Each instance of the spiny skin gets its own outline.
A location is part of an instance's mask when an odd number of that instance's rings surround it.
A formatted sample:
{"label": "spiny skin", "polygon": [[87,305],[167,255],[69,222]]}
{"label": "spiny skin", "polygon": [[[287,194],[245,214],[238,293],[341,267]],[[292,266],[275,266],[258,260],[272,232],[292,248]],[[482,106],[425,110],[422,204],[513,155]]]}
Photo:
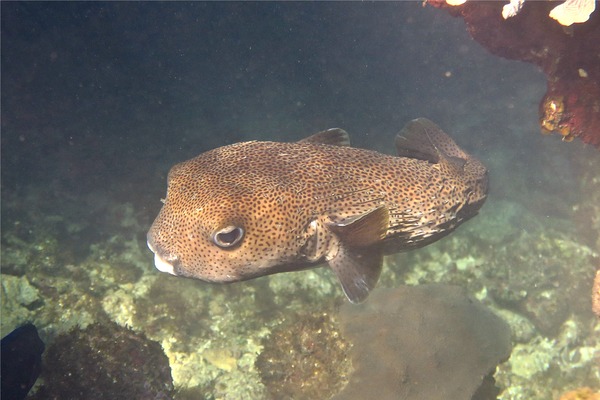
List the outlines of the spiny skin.
{"label": "spiny skin", "polygon": [[[448,147],[442,141],[435,147],[447,155],[465,160],[461,167],[412,158],[392,156],[357,148],[309,142],[284,143],[251,141],[214,149],[173,167],[169,174],[167,195],[163,207],[148,233],[148,244],[156,254],[156,264],[162,271],[165,263],[170,273],[215,282],[239,281],[273,273],[310,267],[334,257],[339,250],[334,244],[342,241],[327,227],[345,222],[383,206],[389,211],[389,222],[383,238],[370,247],[381,248],[380,252],[392,253],[426,245],[444,236],[465,220],[475,215],[485,200],[487,189],[487,171],[480,162],[463,152],[449,139]],[[214,243],[213,234],[228,226],[243,228],[243,238],[232,248],[221,248]]]}

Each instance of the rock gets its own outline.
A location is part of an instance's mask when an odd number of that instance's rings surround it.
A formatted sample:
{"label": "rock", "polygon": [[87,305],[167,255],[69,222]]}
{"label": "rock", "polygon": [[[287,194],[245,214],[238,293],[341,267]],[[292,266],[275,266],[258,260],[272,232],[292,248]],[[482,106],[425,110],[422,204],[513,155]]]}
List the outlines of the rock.
{"label": "rock", "polygon": [[[366,303],[358,306],[346,304],[341,307],[340,316],[343,336],[353,344],[350,354],[355,369],[346,387],[334,399],[338,400],[367,399],[375,394],[378,399],[471,400],[475,394],[490,393],[494,379],[486,376],[494,371],[497,364],[509,357],[511,349],[511,333],[507,324],[478,302],[466,296],[463,290],[455,286],[432,284],[412,287],[406,286],[393,289],[376,289]],[[485,377],[486,388],[480,389]]]}
{"label": "rock", "polygon": [[339,390],[347,380],[349,365],[346,359],[348,343],[339,336],[339,328],[334,322],[329,314],[323,313],[299,315],[286,321],[275,328],[269,336],[263,340],[264,349],[256,361],[256,367],[260,371],[261,379],[273,399],[324,399],[329,398]]}
{"label": "rock", "polygon": [[7,297],[12,299],[22,306],[29,306],[40,299],[39,292],[35,287],[31,285],[26,277],[16,277],[3,274],[2,277],[2,287]]}
{"label": "rock", "polygon": [[43,373],[44,385],[36,392],[35,399],[144,399],[169,400],[173,398],[174,391],[168,359],[159,344],[148,339],[142,334],[113,323],[91,325],[85,330],[75,329],[58,337],[49,347],[44,359]]}

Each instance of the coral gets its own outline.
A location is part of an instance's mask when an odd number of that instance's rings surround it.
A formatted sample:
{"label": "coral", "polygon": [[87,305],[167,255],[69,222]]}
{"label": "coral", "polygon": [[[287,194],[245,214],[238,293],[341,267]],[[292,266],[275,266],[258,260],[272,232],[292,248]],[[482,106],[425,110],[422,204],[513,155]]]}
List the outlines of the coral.
{"label": "coral", "polygon": [[592,292],[592,309],[595,314],[600,318],[600,267],[596,272]]}
{"label": "coral", "polygon": [[[472,37],[494,54],[505,58],[530,62],[540,67],[547,75],[547,91],[540,104],[540,124],[543,133],[558,132],[566,142],[578,137],[584,142],[600,148],[600,64],[597,57],[600,40],[600,12],[592,13],[587,22],[566,27],[547,17],[555,3],[551,2],[525,2],[519,12],[508,20],[502,17],[502,2],[468,2],[454,7],[442,0],[429,0],[428,4],[438,7],[447,8],[452,15],[462,17],[465,21]],[[554,8],[553,15],[557,18],[561,13]],[[561,10],[566,9],[566,4]]]}
{"label": "coral", "polygon": [[600,249],[600,173],[600,159],[597,154],[591,150],[571,162],[574,168],[574,172],[579,178],[579,190],[581,194],[573,207],[574,214],[573,219],[581,240],[593,249]]}
{"label": "coral", "polygon": [[488,267],[487,283],[489,296],[500,305],[528,316],[540,332],[545,336],[554,337],[572,312],[589,308],[589,298],[582,297],[581,293],[589,292],[591,273],[589,266],[593,262],[595,255],[590,249],[556,234],[542,233],[531,236],[532,232],[521,232],[502,248],[496,250],[496,256]]}
{"label": "coral", "polygon": [[503,18],[506,19],[514,16],[518,14],[520,11],[522,7],[525,0],[510,0],[510,3],[507,4],[503,6],[502,13]]}
{"label": "coral", "polygon": [[592,13],[595,9],[595,0],[568,0],[552,9],[549,15],[552,18],[558,21],[562,26],[569,26],[575,23],[582,23],[587,21]]}
{"label": "coral", "polygon": [[[568,0],[563,3],[555,7],[550,12],[548,16],[558,21],[562,26],[569,26],[575,23],[582,23],[587,21],[595,8],[595,0]],[[504,5],[502,11],[502,15],[504,19],[513,17],[519,13],[526,0],[510,0],[510,3]],[[445,0],[445,3],[451,6],[463,5],[467,0]],[[433,0],[432,3],[439,3],[439,0]]]}
{"label": "coral", "polygon": [[559,400],[600,400],[600,392],[594,390],[588,387],[579,388],[562,394]]}
{"label": "coral", "polygon": [[590,329],[590,320],[582,317],[575,317],[564,322],[562,328],[557,337],[552,339],[536,336],[527,343],[519,343],[514,348],[509,361],[499,367],[495,376],[498,383],[505,388],[502,394],[501,399],[539,399],[556,398],[556,393],[567,387],[582,385],[596,386],[600,384],[597,365],[600,349],[597,334],[598,327]]}
{"label": "coral", "polygon": [[142,334],[129,329],[120,327],[112,322],[107,324],[93,324],[84,330],[76,329],[61,335],[50,345],[44,359],[43,377],[44,383],[35,395],[36,399],[156,399],[172,399],[174,391],[168,360],[159,344],[149,340]]}
{"label": "coral", "polygon": [[275,328],[269,336],[263,340],[264,349],[255,362],[260,372],[262,381],[274,399],[325,399],[336,393],[347,380],[349,369],[349,364],[346,360],[347,342],[340,337],[339,329],[332,319],[327,313],[313,315],[309,314],[295,316]]}

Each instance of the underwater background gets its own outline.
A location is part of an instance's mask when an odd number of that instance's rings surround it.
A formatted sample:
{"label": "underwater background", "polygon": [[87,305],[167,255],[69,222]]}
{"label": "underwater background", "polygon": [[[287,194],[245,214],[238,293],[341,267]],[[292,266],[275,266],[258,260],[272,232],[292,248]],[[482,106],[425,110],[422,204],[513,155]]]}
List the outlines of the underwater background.
{"label": "underwater background", "polygon": [[[490,194],[479,215],[449,236],[422,249],[387,257],[378,287],[440,283],[456,284],[508,322],[512,333],[512,354],[493,374],[500,399],[559,399],[564,392],[586,387],[600,390],[600,324],[589,308],[593,276],[600,263],[600,163],[597,150],[578,141],[569,143],[538,133],[538,103],[546,88],[545,76],[533,65],[494,57],[469,37],[462,20],[417,2],[223,2],[123,3],[1,2],[2,299],[1,318],[2,337],[26,322],[34,323],[46,345],[43,371],[30,398],[318,399],[332,397],[356,378],[378,389],[395,383],[377,376],[358,376],[357,343],[342,329],[338,310],[346,300],[332,273],[325,268],[276,275],[229,285],[216,285],[169,276],[156,271],[145,235],[160,208],[170,167],[210,149],[245,140],[295,141],[326,128],[339,127],[349,131],[353,145],[392,154],[393,136],[409,121],[420,116],[433,120],[490,169]],[[426,375],[419,378],[444,387],[444,382]]]}

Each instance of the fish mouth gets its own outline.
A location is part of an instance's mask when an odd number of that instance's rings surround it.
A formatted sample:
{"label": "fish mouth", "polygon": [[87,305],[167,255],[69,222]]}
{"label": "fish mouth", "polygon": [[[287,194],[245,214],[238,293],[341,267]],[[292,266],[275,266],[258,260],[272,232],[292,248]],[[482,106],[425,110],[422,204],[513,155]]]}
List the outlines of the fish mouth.
{"label": "fish mouth", "polygon": [[172,275],[176,275],[174,262],[178,261],[176,256],[170,256],[171,260],[167,260],[160,255],[158,251],[154,247],[150,240],[148,239],[147,244],[149,248],[154,254],[154,260],[155,266],[159,271],[171,274]]}

